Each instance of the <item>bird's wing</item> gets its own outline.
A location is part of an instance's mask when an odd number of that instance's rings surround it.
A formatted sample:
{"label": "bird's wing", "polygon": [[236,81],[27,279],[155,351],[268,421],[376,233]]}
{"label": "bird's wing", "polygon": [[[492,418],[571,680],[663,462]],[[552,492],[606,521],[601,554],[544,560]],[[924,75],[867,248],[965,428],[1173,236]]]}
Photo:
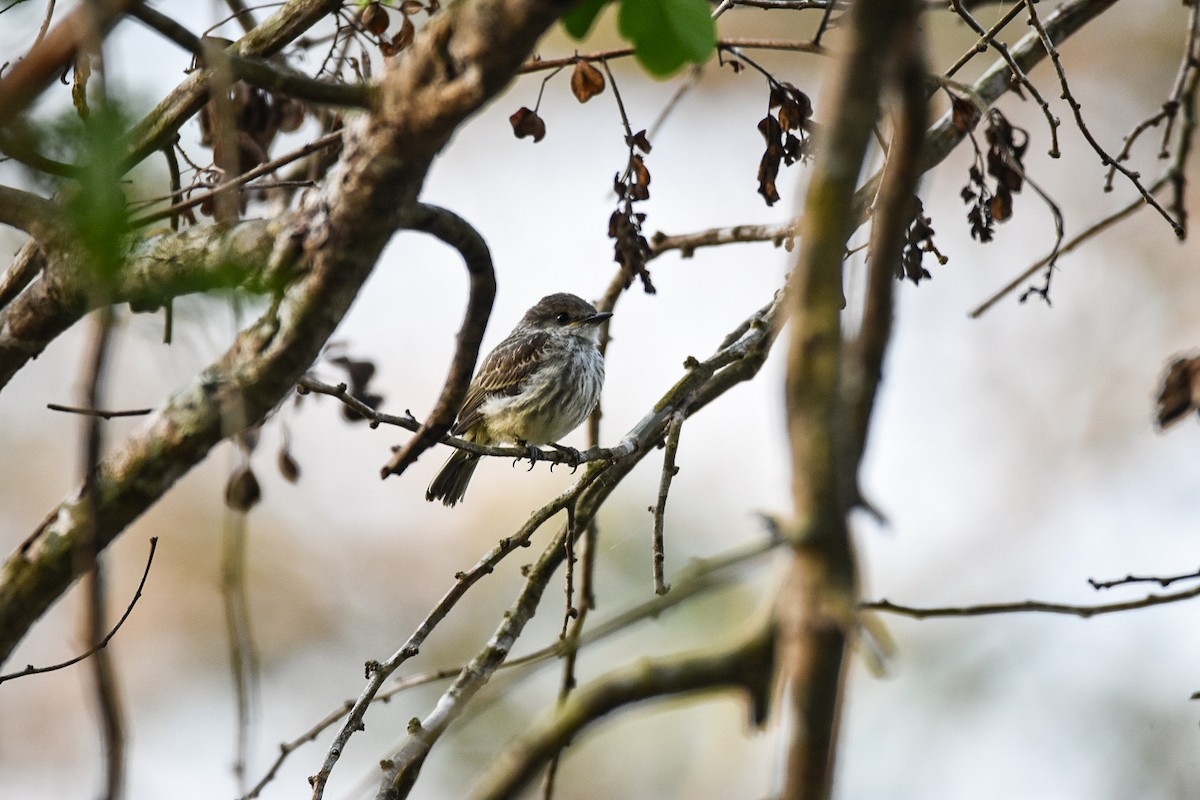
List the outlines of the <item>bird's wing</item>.
{"label": "bird's wing", "polygon": [[452,432],[456,435],[462,435],[478,422],[481,416],[480,408],[488,398],[499,394],[514,395],[519,391],[521,385],[535,370],[539,363],[538,357],[550,336],[545,332],[535,332],[524,336],[511,337],[501,342],[485,359],[470,386],[464,403]]}

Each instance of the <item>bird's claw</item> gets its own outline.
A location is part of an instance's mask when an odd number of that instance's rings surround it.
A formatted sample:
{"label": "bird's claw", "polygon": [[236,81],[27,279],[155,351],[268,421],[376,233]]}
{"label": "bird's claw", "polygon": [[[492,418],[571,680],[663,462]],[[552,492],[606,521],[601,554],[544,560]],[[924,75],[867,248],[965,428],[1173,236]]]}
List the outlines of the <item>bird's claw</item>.
{"label": "bird's claw", "polygon": [[[526,456],[531,463],[528,471],[532,471],[538,460],[544,458],[544,453],[537,447],[522,440],[516,440],[517,446],[526,449]],[[513,465],[514,469],[521,459],[521,457],[514,459]]]}
{"label": "bird's claw", "polygon": [[[566,462],[571,466],[572,474],[575,474],[581,462],[582,456],[579,450],[572,447],[556,444],[550,444],[550,446],[565,454],[567,458]],[[552,463],[551,470],[555,466]]]}

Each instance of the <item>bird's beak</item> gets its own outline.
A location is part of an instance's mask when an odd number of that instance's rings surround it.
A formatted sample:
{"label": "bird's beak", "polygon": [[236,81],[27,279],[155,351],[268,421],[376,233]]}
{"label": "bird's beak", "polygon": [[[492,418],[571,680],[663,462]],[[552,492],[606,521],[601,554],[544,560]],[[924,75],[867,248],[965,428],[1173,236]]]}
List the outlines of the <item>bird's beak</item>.
{"label": "bird's beak", "polygon": [[596,325],[600,324],[612,316],[612,312],[597,312],[597,313],[580,320],[574,324],[581,326]]}

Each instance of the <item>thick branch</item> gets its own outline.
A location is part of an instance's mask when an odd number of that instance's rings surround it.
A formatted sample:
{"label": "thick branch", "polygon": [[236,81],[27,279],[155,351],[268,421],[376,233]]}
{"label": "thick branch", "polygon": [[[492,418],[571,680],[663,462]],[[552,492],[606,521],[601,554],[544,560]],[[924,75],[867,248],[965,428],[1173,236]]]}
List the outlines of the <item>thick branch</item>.
{"label": "thick branch", "polygon": [[[855,470],[859,456],[841,428],[846,412],[840,396],[842,341],[842,265],[847,241],[860,219],[854,212],[855,189],[878,114],[880,93],[889,74],[895,72],[898,51],[914,47],[918,10],[915,0],[860,0],[851,7],[845,52],[840,56],[832,85],[824,94],[823,127],[813,176],[806,198],[799,259],[788,285],[790,334],[786,400],[792,457],[792,489],[796,518],[794,529],[805,534],[796,544],[790,573],[777,601],[780,680],[788,684],[789,742],[782,799],[811,800],[830,797],[836,746],[844,660],[857,592],[857,570],[847,523],[848,503],[857,495]],[[874,242],[882,251],[872,256],[889,263],[896,244],[890,210]]]}
{"label": "thick branch", "polygon": [[529,730],[506,749],[470,793],[471,800],[499,800],[516,796],[549,760],[590,724],[625,706],[653,698],[732,688],[743,690],[751,701],[751,720],[759,725],[765,718],[770,696],[773,655],[773,630],[761,623],[751,637],[731,648],[643,661],[612,672],[575,691],[549,716],[534,722]]}
{"label": "thick branch", "polygon": [[55,207],[53,203],[35,194],[6,186],[0,185],[0,223],[16,228],[41,241],[57,227],[55,223]]}
{"label": "thick branch", "polygon": [[[111,298],[116,303],[128,302],[136,311],[157,308],[173,297],[220,288],[243,287],[263,292],[268,286],[265,267],[280,228],[272,223],[254,220],[231,228],[193,228],[178,234],[167,233],[138,244],[119,276]],[[96,307],[97,299],[88,289],[86,265],[78,261],[84,254],[75,254],[38,276],[7,306],[0,310],[0,389],[31,359],[37,357],[52,340]],[[275,276],[281,285],[284,276]]]}

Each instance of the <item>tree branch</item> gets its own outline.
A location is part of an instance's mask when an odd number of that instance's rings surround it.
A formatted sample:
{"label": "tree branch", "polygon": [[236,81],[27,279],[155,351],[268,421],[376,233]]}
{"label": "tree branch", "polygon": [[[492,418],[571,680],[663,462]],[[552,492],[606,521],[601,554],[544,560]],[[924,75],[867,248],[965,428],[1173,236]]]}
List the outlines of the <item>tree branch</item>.
{"label": "tree branch", "polygon": [[[166,233],[141,242],[130,255],[113,288],[112,302],[127,302],[136,310],[152,310],[174,297],[220,288],[244,287],[259,292],[281,284],[289,276],[282,265],[274,272],[263,267],[270,263],[271,251],[283,229],[273,222],[254,221],[227,228],[197,227],[178,233]],[[86,255],[63,253],[59,261],[44,270],[11,303],[0,309],[0,388],[61,333],[73,325],[100,302],[89,292],[86,277],[89,273],[78,260]]]}
{"label": "tree branch", "polygon": [[434,445],[448,433],[467,394],[478,357],[480,347],[495,297],[496,285],[493,263],[485,240],[468,222],[450,211],[432,205],[416,204],[403,222],[404,227],[429,233],[457,250],[463,258],[469,274],[469,295],[466,313],[456,339],[456,348],[445,383],[433,410],[412,439],[390,459],[381,471],[381,479],[393,474],[399,475],[425,451]]}
{"label": "tree branch", "polygon": [[[274,93],[294,97],[319,104],[363,108],[370,107],[374,93],[373,87],[365,84],[338,84],[317,80],[297,71],[269,63],[261,59],[245,57],[236,53],[234,45],[227,56],[229,68],[233,78]],[[143,4],[135,4],[129,11],[130,15],[171,41],[203,60],[206,56],[204,41],[169,16]]]}
{"label": "tree branch", "polygon": [[50,235],[58,231],[56,220],[56,208],[55,204],[35,194],[6,186],[0,185],[0,224],[4,224],[25,232],[38,241],[43,241]]}
{"label": "tree branch", "polygon": [[550,759],[591,723],[622,707],[649,699],[732,688],[743,690],[750,702],[752,722],[762,724],[770,702],[774,635],[769,624],[760,624],[750,637],[732,648],[646,660],[611,672],[574,692],[548,716],[538,720],[500,755],[468,795],[473,800],[497,800],[515,797]]}
{"label": "tree branch", "polygon": [[27,55],[12,65],[0,82],[0,128],[14,120],[47,89],[74,60],[79,49],[92,37],[102,38],[116,23],[128,8],[141,0],[99,0],[76,8],[33,47]]}
{"label": "tree branch", "polygon": [[[858,591],[857,568],[847,522],[850,501],[857,496],[856,467],[860,457],[841,429],[846,413],[840,394],[843,290],[842,265],[847,241],[861,218],[855,212],[856,184],[879,112],[881,90],[890,74],[911,69],[903,53],[918,49],[916,28],[919,12],[916,0],[860,0],[851,7],[844,51],[839,58],[832,84],[824,93],[824,121],[812,180],[807,194],[798,263],[789,280],[788,302],[790,334],[786,400],[792,459],[792,489],[797,539],[789,575],[777,598],[779,678],[787,687],[789,741],[782,798],[786,800],[829,798],[832,786],[845,655]],[[911,202],[906,195],[902,208],[887,212],[873,241],[883,250],[873,256],[889,267],[899,238],[894,230]],[[902,178],[914,173],[897,157],[890,174]],[[897,179],[895,191],[903,189],[904,181]],[[901,152],[914,146],[905,142]]]}

